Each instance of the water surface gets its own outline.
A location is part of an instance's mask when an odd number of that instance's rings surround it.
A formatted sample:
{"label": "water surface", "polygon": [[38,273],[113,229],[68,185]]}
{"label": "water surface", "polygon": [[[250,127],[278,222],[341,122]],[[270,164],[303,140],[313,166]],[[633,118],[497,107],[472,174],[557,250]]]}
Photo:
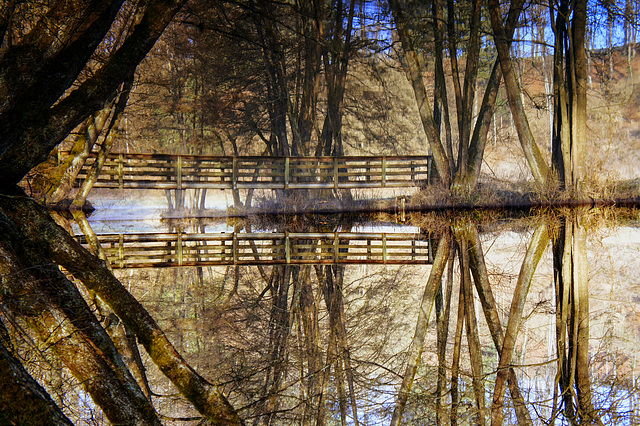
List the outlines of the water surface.
{"label": "water surface", "polygon": [[[230,402],[248,422],[283,424],[386,424],[399,419],[406,424],[487,424],[503,415],[505,424],[568,424],[573,420],[598,424],[640,424],[637,353],[640,342],[640,233],[636,211],[583,209],[510,216],[497,212],[411,215],[406,223],[398,223],[393,216],[348,223],[332,217],[225,220],[161,220],[161,212],[123,209],[105,209],[89,219],[96,234],[156,233],[171,234],[345,232],[379,234],[429,235],[435,239],[431,264],[374,264],[370,262],[239,265],[119,269],[114,273],[154,316],[182,354],[204,376],[220,385]],[[177,419],[196,415],[175,393],[168,381],[148,361],[151,386],[161,413]],[[331,244],[326,236],[309,238],[309,244]],[[355,249],[344,239],[342,252]]]}

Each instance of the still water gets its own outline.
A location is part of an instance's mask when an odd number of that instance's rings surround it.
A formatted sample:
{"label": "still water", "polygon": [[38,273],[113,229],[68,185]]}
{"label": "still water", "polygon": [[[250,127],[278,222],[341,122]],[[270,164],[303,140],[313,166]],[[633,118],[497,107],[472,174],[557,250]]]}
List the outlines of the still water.
{"label": "still water", "polygon": [[[152,314],[179,350],[201,375],[219,385],[246,424],[489,424],[501,421],[505,424],[640,424],[639,360],[640,336],[640,217],[635,210],[587,209],[510,214],[503,212],[455,212],[407,215],[403,224],[393,215],[350,218],[339,216],[266,216],[236,219],[160,219],[163,212],[106,208],[88,221],[102,243],[118,278]],[[198,417],[149,359],[144,359],[155,405],[168,424],[194,424],[184,419]],[[138,250],[117,244],[135,233],[135,240],[165,238],[159,245]],[[140,267],[122,260],[137,257],[161,259],[166,267]],[[74,234],[92,232],[74,223]],[[242,243],[249,254],[240,263]],[[187,252],[200,256],[187,261]]]}

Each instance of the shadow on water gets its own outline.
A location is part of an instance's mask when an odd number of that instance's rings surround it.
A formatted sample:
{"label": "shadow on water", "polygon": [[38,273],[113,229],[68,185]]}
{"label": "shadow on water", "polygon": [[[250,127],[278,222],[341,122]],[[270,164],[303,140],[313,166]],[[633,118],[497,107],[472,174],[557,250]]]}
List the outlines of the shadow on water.
{"label": "shadow on water", "polygon": [[[94,234],[82,212],[75,215],[81,241],[109,262],[120,280],[146,306],[177,347],[200,372],[219,384],[242,418],[256,424],[498,424],[639,424],[640,394],[636,353],[640,337],[640,282],[635,272],[640,265],[640,231],[637,211],[608,209],[569,209],[533,213],[515,218],[495,211],[421,215],[413,212],[405,224],[395,224],[393,216],[344,221],[339,217],[259,217],[227,222],[225,232],[211,232],[211,221],[164,221],[164,229],[141,233]],[[146,374],[158,411],[171,418],[194,415],[173,393],[167,379],[151,368]]]}

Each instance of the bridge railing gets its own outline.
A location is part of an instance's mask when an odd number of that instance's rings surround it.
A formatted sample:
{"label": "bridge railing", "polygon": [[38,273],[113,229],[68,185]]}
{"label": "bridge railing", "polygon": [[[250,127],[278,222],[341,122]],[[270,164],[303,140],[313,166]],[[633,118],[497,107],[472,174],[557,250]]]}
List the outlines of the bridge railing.
{"label": "bridge railing", "polygon": [[[122,188],[163,189],[213,188],[224,189],[297,189],[330,188],[338,189],[359,188],[385,188],[422,186],[427,185],[432,174],[432,158],[428,156],[302,157],[204,156],[151,154],[127,154],[111,153],[107,158],[94,187]],[[85,166],[78,176],[78,185],[86,176],[86,172],[96,157],[90,157]]]}
{"label": "bridge railing", "polygon": [[[214,233],[198,234],[176,233],[111,234],[96,236],[113,269],[151,267],[237,265],[282,264],[432,264],[436,241],[428,234],[390,233],[353,233],[349,232],[309,233]],[[86,238],[80,235],[77,240],[86,245]]]}

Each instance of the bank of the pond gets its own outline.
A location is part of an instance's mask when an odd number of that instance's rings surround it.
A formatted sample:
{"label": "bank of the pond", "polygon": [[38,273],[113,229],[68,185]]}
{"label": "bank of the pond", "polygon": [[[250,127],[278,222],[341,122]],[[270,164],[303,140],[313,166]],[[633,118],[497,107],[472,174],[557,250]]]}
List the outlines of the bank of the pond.
{"label": "bank of the pond", "polygon": [[[151,207],[162,210],[161,217],[167,219],[189,217],[209,217],[213,218],[240,217],[263,214],[365,214],[382,212],[402,216],[410,212],[416,212],[486,209],[524,211],[539,207],[616,206],[635,207],[640,206],[640,179],[633,180],[611,182],[596,188],[592,187],[579,193],[558,190],[557,188],[537,188],[526,182],[518,184],[499,182],[490,182],[479,185],[477,189],[468,195],[455,195],[448,188],[432,185],[417,192],[396,194],[390,193],[354,193],[349,191],[335,192],[326,191],[318,193],[296,190],[287,192],[267,193],[253,200],[253,205],[245,207],[238,196],[231,200],[226,192],[207,200],[207,205],[203,208],[204,203],[195,203],[179,209],[166,202],[164,192],[139,194],[138,190],[108,191],[96,191],[91,201],[87,201],[82,209],[87,214],[115,203],[131,208]],[[72,200],[64,200],[53,205],[41,200],[49,209],[61,212],[70,211]]]}

